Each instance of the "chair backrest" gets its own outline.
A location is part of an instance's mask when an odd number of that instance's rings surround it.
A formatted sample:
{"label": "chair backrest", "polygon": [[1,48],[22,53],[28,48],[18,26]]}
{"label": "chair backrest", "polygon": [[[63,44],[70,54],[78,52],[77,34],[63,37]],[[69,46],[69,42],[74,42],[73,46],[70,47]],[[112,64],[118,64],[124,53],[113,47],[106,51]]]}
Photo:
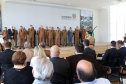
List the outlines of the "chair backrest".
{"label": "chair backrest", "polygon": [[120,74],[121,67],[111,67],[111,74]]}
{"label": "chair backrest", "polygon": [[66,84],[66,82],[63,78],[63,80],[53,81],[50,82],[53,84]]}
{"label": "chair backrest", "polygon": [[104,53],[100,53],[96,56],[99,57],[103,57],[104,55]]}
{"label": "chair backrest", "polygon": [[30,66],[30,62],[27,62],[27,66]]}

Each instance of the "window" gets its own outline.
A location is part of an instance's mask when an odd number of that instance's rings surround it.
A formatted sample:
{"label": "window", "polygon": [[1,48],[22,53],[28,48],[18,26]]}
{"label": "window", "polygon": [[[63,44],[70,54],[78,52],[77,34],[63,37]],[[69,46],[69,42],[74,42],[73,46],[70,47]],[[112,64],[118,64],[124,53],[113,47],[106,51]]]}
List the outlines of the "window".
{"label": "window", "polygon": [[126,9],[125,11],[126,7],[126,3],[124,3],[122,4],[110,6],[110,41],[114,40],[118,41],[116,40],[123,40],[124,35],[126,32]]}

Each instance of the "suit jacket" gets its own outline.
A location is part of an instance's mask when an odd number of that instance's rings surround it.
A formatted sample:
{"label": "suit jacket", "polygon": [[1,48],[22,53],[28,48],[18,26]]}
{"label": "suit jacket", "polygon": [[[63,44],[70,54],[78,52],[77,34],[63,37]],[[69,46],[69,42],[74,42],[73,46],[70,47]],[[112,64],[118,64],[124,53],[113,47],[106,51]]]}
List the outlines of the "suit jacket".
{"label": "suit jacket", "polygon": [[95,56],[94,57],[96,60],[96,54],[95,50],[93,50],[88,47],[89,48],[85,48],[84,50],[84,54]]}
{"label": "suit jacket", "polygon": [[64,84],[69,84],[70,76],[70,66],[69,61],[66,60],[62,58],[56,57],[52,57],[54,58],[50,58],[51,62],[52,62],[54,67],[54,71],[53,75],[51,79],[51,82],[56,81],[65,80],[66,83]]}
{"label": "suit jacket", "polygon": [[68,38],[72,38],[73,34],[73,31],[72,30],[68,30]]}
{"label": "suit jacket", "polygon": [[92,63],[97,71],[100,71],[106,73],[108,70],[109,72],[109,67],[99,64],[94,58],[95,57],[84,54],[77,54],[79,55],[75,55],[67,57],[66,59],[69,60],[70,64],[71,72],[71,79],[72,81],[75,74],[76,76],[76,69],[77,63],[81,60],[86,60]]}
{"label": "suit jacket", "polygon": [[106,51],[102,59],[103,61],[104,59],[104,65],[106,65],[112,67],[116,67],[117,65],[119,55],[119,51],[115,48],[113,48],[106,50]]}
{"label": "suit jacket", "polygon": [[124,68],[125,64],[125,63],[124,59],[126,58],[126,47],[122,47],[118,50],[119,52],[119,60],[120,58],[119,62],[119,66],[121,66],[121,64]]}
{"label": "suit jacket", "polygon": [[12,55],[13,55],[15,51],[9,50],[11,49],[6,49],[5,51],[1,52],[0,53],[0,63],[3,64],[11,64],[12,62]]}
{"label": "suit jacket", "polygon": [[26,49],[23,50],[23,51],[26,55],[27,59],[26,57],[26,62],[30,62],[32,58],[34,55],[34,51],[31,50],[26,48]]}
{"label": "suit jacket", "polygon": [[[12,29],[13,31],[12,33],[11,29],[8,29],[8,39],[14,39],[15,31],[16,30]],[[13,36],[13,38],[10,37]]]}

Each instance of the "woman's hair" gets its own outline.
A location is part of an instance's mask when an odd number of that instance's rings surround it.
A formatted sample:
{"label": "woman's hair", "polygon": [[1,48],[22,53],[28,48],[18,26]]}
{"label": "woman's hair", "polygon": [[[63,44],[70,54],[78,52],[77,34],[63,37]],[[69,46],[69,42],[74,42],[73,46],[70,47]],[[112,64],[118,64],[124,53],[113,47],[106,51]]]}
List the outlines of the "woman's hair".
{"label": "woman's hair", "polygon": [[47,58],[47,57],[44,50],[41,46],[39,46],[39,45],[35,47],[34,50],[34,56],[37,56],[39,58]]}
{"label": "woman's hair", "polygon": [[15,65],[23,65],[25,63],[26,59],[26,54],[25,53],[21,51],[18,51],[14,53],[12,57],[12,63]]}

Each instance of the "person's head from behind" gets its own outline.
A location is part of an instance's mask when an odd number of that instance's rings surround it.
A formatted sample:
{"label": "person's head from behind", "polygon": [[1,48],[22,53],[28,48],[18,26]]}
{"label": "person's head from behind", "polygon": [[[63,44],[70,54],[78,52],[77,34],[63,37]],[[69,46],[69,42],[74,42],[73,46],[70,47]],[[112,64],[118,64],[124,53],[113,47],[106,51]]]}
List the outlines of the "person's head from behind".
{"label": "person's head from behind", "polygon": [[92,36],[92,32],[87,31],[87,35],[89,36]]}
{"label": "person's head from behind", "polygon": [[87,45],[88,47],[90,43],[88,39],[84,39],[83,41],[83,45],[86,47]]}
{"label": "person's head from behind", "polygon": [[122,40],[118,40],[117,42],[117,46],[120,48],[122,46],[124,46],[124,42]]}
{"label": "person's head from behind", "polygon": [[6,42],[5,45],[5,49],[11,49],[11,44],[12,46],[11,42]]}
{"label": "person's head from behind", "polygon": [[76,68],[78,78],[81,82],[81,83],[85,82],[89,82],[94,80],[96,76],[96,71],[92,63],[88,61],[84,60],[80,60],[77,65],[77,70]]}
{"label": "person's head from behind", "polygon": [[116,47],[116,41],[111,41],[111,47]]}
{"label": "person's head from behind", "polygon": [[54,70],[53,71],[53,66],[52,62],[48,59],[44,58],[39,58],[41,59],[36,60],[34,63],[32,72],[35,79],[44,81],[49,80],[50,80],[53,74]]}
{"label": "person's head from behind", "polygon": [[37,45],[39,46],[35,46],[34,51],[34,56],[37,56],[38,60],[40,58],[47,58],[47,57],[44,50],[41,46]]}
{"label": "person's head from behind", "polygon": [[40,42],[39,45],[40,46],[43,48],[46,48],[46,44],[44,42]]}
{"label": "person's head from behind", "polygon": [[59,56],[60,52],[60,50],[58,46],[56,45],[55,45],[51,47],[50,53],[51,57],[55,56]]}
{"label": "person's head from behind", "polygon": [[25,48],[30,48],[30,42],[25,42],[24,45]]}
{"label": "person's head from behind", "polygon": [[84,51],[84,45],[82,44],[76,44],[75,47],[75,54],[79,53],[83,53]]}
{"label": "person's head from behind", "polygon": [[14,53],[12,57],[12,63],[15,65],[26,65],[25,60],[26,62],[26,58],[27,58],[25,53],[21,51],[18,51]]}

